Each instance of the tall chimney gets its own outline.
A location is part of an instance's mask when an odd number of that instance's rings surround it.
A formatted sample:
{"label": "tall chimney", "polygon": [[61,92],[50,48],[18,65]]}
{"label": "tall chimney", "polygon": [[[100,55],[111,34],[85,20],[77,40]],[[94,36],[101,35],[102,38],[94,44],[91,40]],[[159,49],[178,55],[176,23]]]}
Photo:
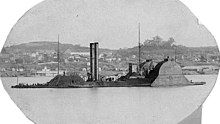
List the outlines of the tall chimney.
{"label": "tall chimney", "polygon": [[99,51],[99,46],[98,42],[93,43],[95,44],[95,50],[94,51],[95,55],[94,60],[95,68],[94,66],[95,70],[94,74],[95,78],[95,81],[98,81],[99,79],[99,68],[98,61],[99,53],[98,49]]}
{"label": "tall chimney", "polygon": [[99,71],[98,66],[98,57],[99,53],[98,48],[99,50],[99,46],[98,42],[94,42],[96,43],[90,43],[90,65],[91,79],[93,81],[98,81],[99,79],[99,73],[98,69]]}
{"label": "tall chimney", "polygon": [[92,82],[94,78],[93,75],[94,70],[92,69],[94,69],[93,66],[93,58],[94,60],[93,55],[94,55],[93,52],[93,43],[90,43],[90,72],[91,76],[90,74],[91,78],[90,76]]}

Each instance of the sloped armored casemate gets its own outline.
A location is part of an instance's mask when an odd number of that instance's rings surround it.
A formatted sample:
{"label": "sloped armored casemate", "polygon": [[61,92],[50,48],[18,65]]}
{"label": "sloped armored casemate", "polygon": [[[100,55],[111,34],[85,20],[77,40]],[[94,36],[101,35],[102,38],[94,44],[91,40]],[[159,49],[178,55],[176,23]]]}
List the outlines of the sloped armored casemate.
{"label": "sloped armored casemate", "polygon": [[174,61],[170,61],[170,60],[162,64],[159,70],[159,74],[158,76],[151,85],[153,87],[166,86],[164,87],[169,86],[178,86],[191,85],[192,83],[183,75],[181,67]]}

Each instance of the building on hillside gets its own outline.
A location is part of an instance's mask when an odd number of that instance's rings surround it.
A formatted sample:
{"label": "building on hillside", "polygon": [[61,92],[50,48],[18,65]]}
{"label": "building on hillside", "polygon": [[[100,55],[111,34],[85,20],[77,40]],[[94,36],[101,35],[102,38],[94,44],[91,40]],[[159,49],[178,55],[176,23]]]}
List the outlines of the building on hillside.
{"label": "building on hillside", "polygon": [[[58,72],[57,70],[52,70],[48,69],[45,65],[45,68],[41,70],[36,72],[36,75],[39,76],[56,76]],[[63,74],[65,71],[64,70],[60,70],[59,73],[59,74]]]}
{"label": "building on hillside", "polygon": [[211,65],[203,65],[201,66],[186,66],[181,69],[184,71],[200,71],[207,70],[214,71],[218,71],[219,69],[219,67]]}
{"label": "building on hillside", "polygon": [[64,54],[71,55],[72,52],[71,49],[67,49],[64,53]]}
{"label": "building on hillside", "polygon": [[77,55],[86,56],[90,56],[90,52],[71,52],[71,55]]}

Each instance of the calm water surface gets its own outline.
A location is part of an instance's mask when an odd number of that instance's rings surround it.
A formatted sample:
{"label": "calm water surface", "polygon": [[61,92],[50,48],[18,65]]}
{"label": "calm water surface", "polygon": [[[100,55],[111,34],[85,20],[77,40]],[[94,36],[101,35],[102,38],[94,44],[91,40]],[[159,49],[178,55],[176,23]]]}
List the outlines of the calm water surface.
{"label": "calm water surface", "polygon": [[[36,123],[43,124],[175,124],[179,122],[196,110],[204,101],[213,87],[218,75],[207,75],[199,76],[201,75],[192,76],[187,76],[188,79],[195,81],[204,81],[208,84],[201,86],[173,87],[169,88],[152,88],[148,87],[128,88],[101,88],[79,89],[12,89],[9,87],[16,84],[16,78],[2,78],[3,85],[13,100],[25,114],[25,115]],[[41,77],[29,78],[19,78],[19,83],[44,83],[50,80],[52,77]]]}

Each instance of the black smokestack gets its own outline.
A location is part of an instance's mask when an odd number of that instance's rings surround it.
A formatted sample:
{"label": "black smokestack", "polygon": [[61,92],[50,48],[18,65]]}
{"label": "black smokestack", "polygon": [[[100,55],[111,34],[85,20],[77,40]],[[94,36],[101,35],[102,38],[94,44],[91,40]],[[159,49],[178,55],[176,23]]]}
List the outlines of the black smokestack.
{"label": "black smokestack", "polygon": [[99,46],[98,42],[94,42],[96,43],[90,43],[90,66],[91,80],[94,81],[98,81],[99,77],[98,66],[98,59],[99,51],[98,53]]}

